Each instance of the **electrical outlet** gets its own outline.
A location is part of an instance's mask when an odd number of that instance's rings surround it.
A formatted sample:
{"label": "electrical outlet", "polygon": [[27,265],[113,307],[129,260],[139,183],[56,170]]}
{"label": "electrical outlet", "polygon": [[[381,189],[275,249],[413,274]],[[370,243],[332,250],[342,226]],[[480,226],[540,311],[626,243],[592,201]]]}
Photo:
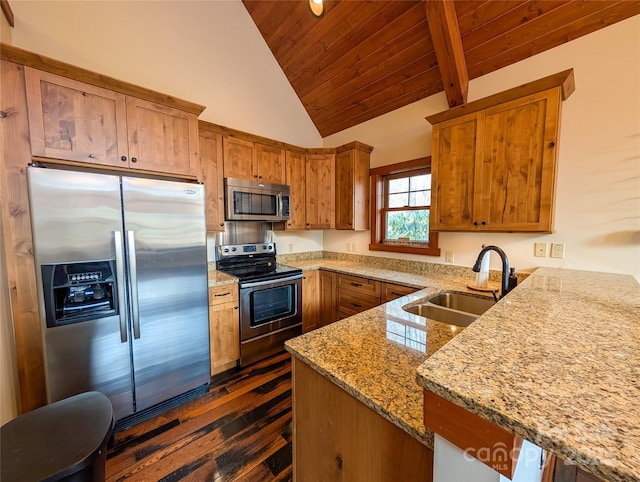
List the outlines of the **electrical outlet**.
{"label": "electrical outlet", "polygon": [[535,243],[534,244],[534,256],[537,257],[546,257],[547,255],[547,243],[537,242]]}
{"label": "electrical outlet", "polygon": [[551,246],[551,258],[555,258],[564,259],[565,245],[564,243],[552,243]]}
{"label": "electrical outlet", "polygon": [[353,252],[357,252],[357,245],[356,243],[352,243],[351,246],[351,251]]}
{"label": "electrical outlet", "polygon": [[351,243],[347,242],[349,243],[346,243],[346,248],[347,252],[351,252]]}
{"label": "electrical outlet", "polygon": [[449,263],[453,263],[454,261],[454,252],[452,251],[445,251],[445,262]]}
{"label": "electrical outlet", "polygon": [[288,249],[289,253],[292,253],[294,249],[294,246],[291,242],[288,246]]}

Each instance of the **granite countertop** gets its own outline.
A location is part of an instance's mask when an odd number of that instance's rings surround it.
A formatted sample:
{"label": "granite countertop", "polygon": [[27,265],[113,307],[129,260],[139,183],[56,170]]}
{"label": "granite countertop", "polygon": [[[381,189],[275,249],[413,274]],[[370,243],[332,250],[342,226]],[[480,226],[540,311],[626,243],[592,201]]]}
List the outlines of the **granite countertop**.
{"label": "granite countertop", "polygon": [[222,272],[215,269],[215,263],[210,262],[208,265],[208,285],[211,289],[211,287],[221,286],[231,284],[237,284],[239,280],[237,277]]}
{"label": "granite countertop", "polygon": [[427,359],[462,330],[458,327],[433,321],[408,313],[401,308],[406,305],[418,303],[443,290],[469,291],[466,285],[474,280],[473,274],[469,268],[467,277],[457,277],[444,275],[419,275],[363,265],[356,262],[340,260],[315,259],[286,263],[307,270],[320,268],[390,282],[398,283],[424,289],[290,340],[285,343],[287,350],[375,411],[433,449],[433,434],[425,429],[423,422],[423,398],[422,389],[416,382],[416,370]]}
{"label": "granite countertop", "polygon": [[540,268],[522,284],[418,368],[417,380],[423,387],[512,432],[579,465],[598,476],[611,481],[640,481],[640,286],[632,276],[546,268]]}

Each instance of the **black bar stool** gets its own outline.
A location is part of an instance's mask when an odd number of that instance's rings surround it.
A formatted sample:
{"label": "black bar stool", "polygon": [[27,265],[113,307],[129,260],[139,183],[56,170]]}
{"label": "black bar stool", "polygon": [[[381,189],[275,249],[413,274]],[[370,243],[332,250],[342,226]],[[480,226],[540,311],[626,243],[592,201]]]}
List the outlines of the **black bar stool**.
{"label": "black bar stool", "polygon": [[108,398],[100,392],[86,392],[39,408],[20,416],[4,425],[0,429],[0,481],[5,482],[51,481],[79,482],[105,480],[106,447],[112,432],[114,424],[112,406]]}

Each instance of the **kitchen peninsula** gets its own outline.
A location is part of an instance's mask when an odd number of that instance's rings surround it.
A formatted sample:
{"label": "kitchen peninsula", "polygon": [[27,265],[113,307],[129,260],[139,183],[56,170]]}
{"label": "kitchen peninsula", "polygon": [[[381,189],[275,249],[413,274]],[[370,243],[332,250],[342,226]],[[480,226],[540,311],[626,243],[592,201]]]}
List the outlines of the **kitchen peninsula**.
{"label": "kitchen peninsula", "polygon": [[[427,320],[403,311],[402,306],[420,301],[441,290],[467,291],[468,278],[438,274],[398,273],[390,280],[425,287],[420,291],[291,340],[285,344],[294,357],[294,381],[297,367],[309,368],[429,448],[433,447],[433,434],[423,426],[423,387],[504,429],[576,463],[607,481],[640,481],[640,403],[640,287],[632,276],[541,268],[449,343],[458,328]],[[297,263],[299,267],[332,269],[386,280],[383,270],[338,260],[311,260]],[[351,462],[339,450],[324,461],[333,464],[332,470],[347,470]],[[374,446],[379,442],[369,434],[356,434],[359,444]],[[307,421],[296,417],[294,387],[294,418],[298,431]],[[294,450],[294,465],[303,454]],[[327,405],[317,410],[332,409]]]}

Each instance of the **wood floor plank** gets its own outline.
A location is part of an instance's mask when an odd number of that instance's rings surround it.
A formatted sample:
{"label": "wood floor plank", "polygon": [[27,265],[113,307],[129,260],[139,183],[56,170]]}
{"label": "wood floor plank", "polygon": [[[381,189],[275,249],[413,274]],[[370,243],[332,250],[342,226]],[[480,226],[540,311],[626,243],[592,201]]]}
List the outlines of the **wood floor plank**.
{"label": "wood floor plank", "polygon": [[131,428],[116,435],[113,446],[108,453],[106,473],[107,481],[156,481],[249,480],[254,481],[291,480],[291,370],[290,355],[283,353],[248,367],[229,371],[213,378],[210,393]]}

